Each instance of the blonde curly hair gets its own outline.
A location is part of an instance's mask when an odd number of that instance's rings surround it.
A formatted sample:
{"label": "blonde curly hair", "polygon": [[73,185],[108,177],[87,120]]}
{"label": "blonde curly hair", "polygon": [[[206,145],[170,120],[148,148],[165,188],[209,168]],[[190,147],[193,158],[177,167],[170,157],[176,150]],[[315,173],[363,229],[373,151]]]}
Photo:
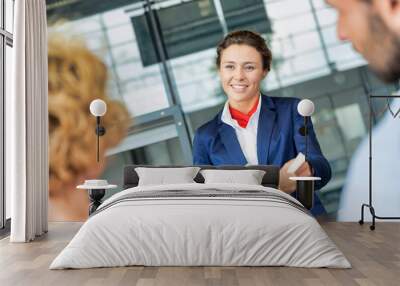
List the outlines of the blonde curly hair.
{"label": "blonde curly hair", "polygon": [[129,115],[125,106],[119,102],[109,98],[106,91],[107,77],[107,68],[103,62],[87,48],[83,42],[75,39],[67,39],[60,35],[49,35],[48,44],[48,85],[49,95],[48,99],[49,123],[49,152],[50,160],[49,187],[50,191],[58,189],[69,183],[74,183],[79,175],[86,174],[96,163],[95,117],[89,113],[89,106],[92,100],[99,98],[105,101],[107,105],[107,113],[102,118],[102,124],[106,129],[106,134],[100,138],[100,158],[104,157],[105,150],[118,144],[125,136],[129,123]]}

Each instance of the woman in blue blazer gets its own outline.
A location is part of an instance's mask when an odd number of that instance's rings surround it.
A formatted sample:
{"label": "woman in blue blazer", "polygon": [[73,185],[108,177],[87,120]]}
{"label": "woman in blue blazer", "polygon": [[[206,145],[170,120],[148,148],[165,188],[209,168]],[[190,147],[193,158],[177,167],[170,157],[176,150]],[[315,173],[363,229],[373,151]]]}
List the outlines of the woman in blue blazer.
{"label": "woman in blue blazer", "polygon": [[[224,91],[228,97],[225,107],[210,121],[197,129],[193,144],[193,160],[195,165],[244,165],[248,164],[277,165],[281,167],[280,174],[280,190],[291,194],[295,191],[296,183],[288,179],[292,176],[316,176],[321,177],[321,181],[316,181],[316,189],[322,188],[331,179],[331,170],[328,162],[322,153],[310,119],[308,123],[308,159],[294,174],[288,172],[288,168],[299,152],[305,153],[305,138],[299,134],[299,129],[304,123],[303,117],[298,114],[297,107],[300,100],[296,98],[270,97],[260,93],[260,83],[265,77],[270,69],[272,56],[262,37],[255,33],[248,31],[236,31],[227,35],[217,48],[217,57],[216,62]],[[315,215],[326,213],[318,197],[315,195],[314,206],[311,211]]]}

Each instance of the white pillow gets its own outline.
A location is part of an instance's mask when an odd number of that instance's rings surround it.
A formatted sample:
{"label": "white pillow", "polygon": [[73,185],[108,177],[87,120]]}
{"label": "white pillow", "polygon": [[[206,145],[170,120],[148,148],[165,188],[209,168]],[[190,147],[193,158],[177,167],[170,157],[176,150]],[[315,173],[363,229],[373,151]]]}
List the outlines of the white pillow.
{"label": "white pillow", "polygon": [[206,183],[231,183],[242,184],[257,185],[261,185],[264,176],[266,172],[262,170],[229,170],[209,169],[199,171],[204,178]]}
{"label": "white pillow", "polygon": [[197,167],[193,167],[171,168],[154,168],[142,167],[138,167],[134,169],[137,173],[139,178],[138,186],[158,185],[173,184],[195,183],[194,179],[201,168]]}

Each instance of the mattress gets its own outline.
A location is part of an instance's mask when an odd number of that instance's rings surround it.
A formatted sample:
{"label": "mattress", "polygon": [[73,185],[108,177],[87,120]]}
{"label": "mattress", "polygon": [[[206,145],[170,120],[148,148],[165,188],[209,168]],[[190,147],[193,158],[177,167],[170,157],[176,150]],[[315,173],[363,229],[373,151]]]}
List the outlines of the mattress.
{"label": "mattress", "polygon": [[351,268],[350,264],[343,254],[330,239],[312,215],[294,198],[276,189],[254,185],[224,184],[200,184],[194,183],[158,186],[143,186],[131,188],[114,195],[104,202],[98,209],[83,225],[71,241],[52,262],[50,269],[106,267],[114,267],[135,265],[154,266],[277,266]]}

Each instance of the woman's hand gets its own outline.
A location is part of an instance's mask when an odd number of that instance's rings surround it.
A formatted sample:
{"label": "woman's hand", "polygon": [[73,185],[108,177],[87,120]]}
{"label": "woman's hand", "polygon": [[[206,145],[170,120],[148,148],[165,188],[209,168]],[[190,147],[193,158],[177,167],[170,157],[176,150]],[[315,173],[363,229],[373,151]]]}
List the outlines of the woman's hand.
{"label": "woman's hand", "polygon": [[292,159],[284,164],[284,165],[280,170],[279,189],[289,194],[295,191],[296,189],[296,181],[293,181],[289,179],[289,177],[300,176],[310,176],[312,175],[311,168],[308,162],[304,162],[298,169],[295,173],[290,173],[289,174],[288,169],[291,164],[295,159]]}
{"label": "woman's hand", "polygon": [[313,175],[311,169],[310,164],[309,166],[308,162],[304,162],[298,169],[295,173],[295,175],[300,177],[307,176],[311,176]]}

